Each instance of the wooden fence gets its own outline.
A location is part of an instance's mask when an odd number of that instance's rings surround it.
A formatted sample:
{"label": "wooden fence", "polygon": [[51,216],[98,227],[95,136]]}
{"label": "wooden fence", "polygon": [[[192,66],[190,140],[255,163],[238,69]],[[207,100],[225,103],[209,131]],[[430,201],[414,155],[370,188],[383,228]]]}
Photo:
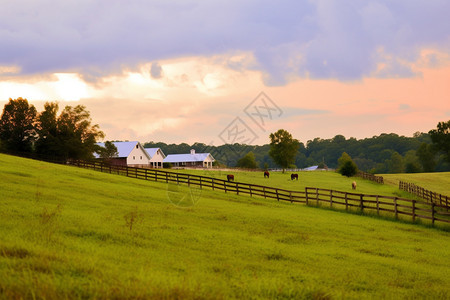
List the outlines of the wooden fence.
{"label": "wooden fence", "polygon": [[371,212],[381,215],[394,215],[396,219],[405,216],[411,217],[414,222],[419,219],[430,220],[432,224],[439,222],[450,223],[450,214],[446,208],[448,207],[433,202],[429,203],[425,203],[403,198],[377,195],[369,195],[345,192],[319,188],[307,187],[302,191],[292,191],[266,186],[224,180],[211,177],[152,169],[108,165],[98,162],[75,161],[70,164],[80,167],[139,179],[178,184],[184,184],[201,188],[205,187],[214,190],[218,190],[231,193],[248,195],[252,197],[256,196],[294,203],[304,203],[308,205],[326,206],[336,208],[344,208],[347,210],[366,212]]}
{"label": "wooden fence", "polygon": [[368,173],[362,171],[358,171],[357,176],[359,177],[363,177],[361,178],[366,179],[382,184],[384,184],[384,178],[382,176],[378,176]]}
{"label": "wooden fence", "polygon": [[402,190],[406,191],[419,197],[423,199],[427,202],[429,203],[433,203],[437,204],[441,206],[446,206],[448,211],[450,201],[450,197],[428,190],[413,183],[408,183],[403,181],[399,181],[399,189]]}

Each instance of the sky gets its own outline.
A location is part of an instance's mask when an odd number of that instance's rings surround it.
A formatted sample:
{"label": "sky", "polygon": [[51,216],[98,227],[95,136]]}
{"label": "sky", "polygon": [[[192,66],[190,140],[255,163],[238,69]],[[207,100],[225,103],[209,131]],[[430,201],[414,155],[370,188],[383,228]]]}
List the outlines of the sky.
{"label": "sky", "polygon": [[269,134],[283,128],[303,143],[318,137],[326,139],[339,135],[360,139],[388,133],[411,136],[416,132],[427,132],[450,118],[450,0],[409,0],[365,1],[346,0],[238,1],[175,1],[65,0],[0,0],[0,103],[2,107],[10,99],[25,98],[41,112],[46,101],[57,101],[61,107],[68,105],[85,105],[93,120],[106,135],[105,140],[137,140],[141,142],[189,143],[200,142],[210,145],[229,143],[269,144]]}

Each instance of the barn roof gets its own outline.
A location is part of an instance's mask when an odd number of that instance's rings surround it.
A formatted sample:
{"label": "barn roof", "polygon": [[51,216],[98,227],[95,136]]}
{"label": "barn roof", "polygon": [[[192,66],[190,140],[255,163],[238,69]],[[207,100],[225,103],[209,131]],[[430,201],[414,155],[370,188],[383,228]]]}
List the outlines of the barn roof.
{"label": "barn roof", "polygon": [[205,160],[210,155],[213,161],[214,159],[210,153],[195,153],[193,154],[169,154],[164,160],[164,162],[170,163],[183,162],[201,162]]}
{"label": "barn roof", "polygon": [[165,155],[160,148],[145,148],[145,150],[148,154],[151,157],[149,158],[153,158],[155,154],[156,154],[158,150],[160,150],[163,157],[163,158],[167,157]]}
{"label": "barn roof", "polygon": [[[135,145],[139,145],[141,149],[144,149],[141,144],[137,141],[132,141],[128,142],[113,142],[117,149],[119,154],[118,153],[118,158],[126,158],[130,155],[132,150],[137,146]],[[105,146],[105,143],[96,143],[98,146],[103,147]],[[99,155],[97,153],[93,153],[96,158],[99,158]],[[144,150],[143,152],[147,154]]]}

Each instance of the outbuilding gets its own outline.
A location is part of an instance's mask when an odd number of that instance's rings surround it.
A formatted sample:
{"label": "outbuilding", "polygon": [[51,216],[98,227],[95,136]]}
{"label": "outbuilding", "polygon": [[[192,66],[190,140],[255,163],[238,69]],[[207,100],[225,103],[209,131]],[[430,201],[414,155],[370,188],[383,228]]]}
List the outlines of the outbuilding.
{"label": "outbuilding", "polygon": [[163,162],[172,164],[172,166],[177,167],[203,168],[212,168],[212,165],[215,160],[210,153],[195,153],[195,149],[191,149],[190,154],[170,154],[165,158]]}
{"label": "outbuilding", "polygon": [[[118,155],[115,157],[109,158],[109,162],[113,165],[127,166],[136,167],[149,167],[149,163],[151,158],[147,152],[141,144],[137,141],[133,141],[129,142],[113,142],[118,151]],[[104,147],[104,143],[97,143],[100,147]],[[99,154],[94,153],[95,158],[99,158]]]}
{"label": "outbuilding", "polygon": [[149,156],[150,158],[149,162],[149,166],[152,168],[162,168],[163,166],[163,161],[166,157],[162,150],[159,148],[145,148],[145,150]]}

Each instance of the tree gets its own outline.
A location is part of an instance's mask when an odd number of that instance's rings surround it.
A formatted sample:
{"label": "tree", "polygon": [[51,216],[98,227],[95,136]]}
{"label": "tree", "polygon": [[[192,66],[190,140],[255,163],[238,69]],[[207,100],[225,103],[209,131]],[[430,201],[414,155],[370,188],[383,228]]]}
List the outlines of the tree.
{"label": "tree", "polygon": [[39,114],[37,118],[36,127],[38,138],[35,145],[35,149],[36,153],[46,156],[60,156],[56,154],[62,151],[62,145],[60,140],[58,137],[58,129],[57,114],[59,107],[58,103],[54,102],[48,102],[44,104],[44,111]]}
{"label": "tree", "polygon": [[353,161],[351,157],[345,152],[343,152],[341,156],[338,160],[338,171],[341,175],[349,177],[356,175],[358,171],[358,169],[356,165]]}
{"label": "tree", "polygon": [[97,151],[97,152],[101,158],[107,160],[111,158],[118,157],[119,153],[117,148],[114,144],[114,143],[110,141],[106,141],[104,144],[104,147],[100,147]]}
{"label": "tree", "polygon": [[296,155],[300,145],[299,141],[297,139],[293,139],[292,135],[284,129],[281,129],[276,132],[270,134],[270,141],[271,139],[269,154],[271,156],[275,163],[282,167],[284,173],[286,168],[293,164],[294,164]]}
{"label": "tree", "polygon": [[433,147],[438,151],[439,151],[443,152],[445,156],[447,161],[450,162],[450,120],[446,122],[439,122],[437,125],[437,129],[430,130],[429,133],[431,139],[433,144]]}
{"label": "tree", "polygon": [[435,155],[432,145],[424,143],[423,142],[417,150],[416,154],[420,163],[422,166],[424,172],[430,172],[434,171],[436,166]]}
{"label": "tree", "polygon": [[238,161],[236,166],[242,168],[246,168],[253,169],[257,168],[257,164],[256,162],[254,153],[250,151],[250,152],[240,159]]}
{"label": "tree", "polygon": [[391,156],[391,158],[387,161],[389,172],[390,173],[400,173],[404,172],[405,168],[403,158],[398,152],[394,152]]}
{"label": "tree", "polygon": [[10,98],[8,103],[4,107],[3,113],[0,120],[0,137],[2,148],[7,151],[20,152],[32,152],[32,146],[35,136],[35,128],[34,126],[37,112],[35,107],[33,105],[29,105],[27,99],[19,98],[14,100]]}
{"label": "tree", "polygon": [[416,173],[421,172],[422,169],[420,163],[419,159],[418,159],[416,151],[412,150],[410,150],[404,155],[405,171],[407,173]]}
{"label": "tree", "polygon": [[74,107],[70,106],[66,106],[60,115],[57,121],[58,130],[57,131],[63,148],[59,154],[66,159],[91,159],[96,149],[96,140],[104,137],[104,133],[99,130],[99,126],[97,124],[93,125],[91,123],[90,113],[86,110],[85,106],[79,105]]}

